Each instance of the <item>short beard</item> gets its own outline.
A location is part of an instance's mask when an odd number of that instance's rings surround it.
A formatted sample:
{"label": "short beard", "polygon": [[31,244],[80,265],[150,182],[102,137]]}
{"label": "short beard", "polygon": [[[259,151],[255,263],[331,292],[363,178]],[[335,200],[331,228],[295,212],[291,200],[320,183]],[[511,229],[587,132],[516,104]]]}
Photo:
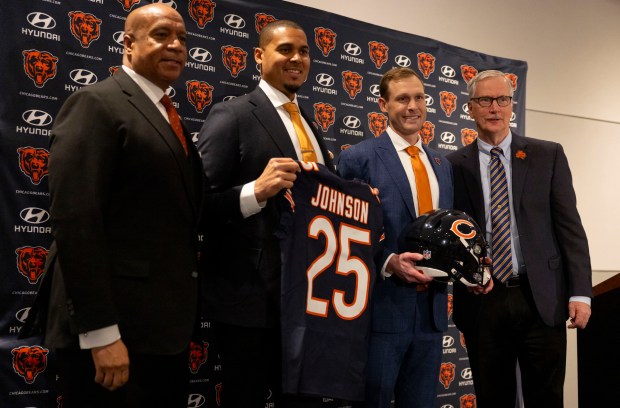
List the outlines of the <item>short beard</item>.
{"label": "short beard", "polygon": [[294,94],[298,93],[297,92],[300,88],[300,86],[296,85],[284,84],[284,88],[288,91]]}

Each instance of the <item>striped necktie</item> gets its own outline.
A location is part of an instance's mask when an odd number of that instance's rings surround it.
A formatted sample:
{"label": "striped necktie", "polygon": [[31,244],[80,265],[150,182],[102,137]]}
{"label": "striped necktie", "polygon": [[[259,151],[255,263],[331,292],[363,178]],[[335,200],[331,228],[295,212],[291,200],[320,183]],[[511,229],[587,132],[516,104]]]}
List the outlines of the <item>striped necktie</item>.
{"label": "striped necktie", "polygon": [[290,102],[283,104],[283,107],[289,114],[299,141],[302,155],[302,160],[308,162],[316,162],[318,161],[316,153],[302,123],[298,107],[294,102]]}
{"label": "striped necktie", "polygon": [[418,205],[418,216],[424,214],[433,210],[432,195],[427,171],[423,162],[421,161],[418,147],[414,146],[410,146],[405,150],[410,156],[411,161],[414,172],[417,193]]}
{"label": "striped necktie", "polygon": [[512,275],[512,265],[510,211],[507,180],[503,164],[501,162],[500,157],[503,153],[501,148],[496,147],[491,150],[490,173],[491,171],[491,210],[492,232],[492,243],[493,275],[501,282],[505,281]]}

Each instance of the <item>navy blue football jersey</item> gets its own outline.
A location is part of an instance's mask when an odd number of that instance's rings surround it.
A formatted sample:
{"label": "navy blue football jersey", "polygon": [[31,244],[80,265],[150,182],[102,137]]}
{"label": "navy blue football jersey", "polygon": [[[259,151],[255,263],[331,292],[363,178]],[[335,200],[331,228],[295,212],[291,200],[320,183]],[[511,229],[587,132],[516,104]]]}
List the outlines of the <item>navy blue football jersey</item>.
{"label": "navy blue football jersey", "polygon": [[284,193],[280,228],[282,267],[281,320],[283,355],[283,393],[336,398],[351,401],[364,400],[365,374],[370,326],[370,297],[376,276],[374,256],[379,252],[383,233],[383,218],[378,197],[372,194],[370,186],[361,182],[344,180],[320,164],[299,162],[301,168],[293,187]]}

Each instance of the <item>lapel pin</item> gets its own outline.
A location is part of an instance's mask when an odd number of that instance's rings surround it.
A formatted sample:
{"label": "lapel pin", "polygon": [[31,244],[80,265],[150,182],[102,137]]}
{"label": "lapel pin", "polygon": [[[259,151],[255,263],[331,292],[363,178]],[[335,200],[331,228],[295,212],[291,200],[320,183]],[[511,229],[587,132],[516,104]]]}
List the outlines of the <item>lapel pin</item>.
{"label": "lapel pin", "polygon": [[522,150],[518,150],[515,155],[516,158],[523,160],[527,157],[526,153]]}

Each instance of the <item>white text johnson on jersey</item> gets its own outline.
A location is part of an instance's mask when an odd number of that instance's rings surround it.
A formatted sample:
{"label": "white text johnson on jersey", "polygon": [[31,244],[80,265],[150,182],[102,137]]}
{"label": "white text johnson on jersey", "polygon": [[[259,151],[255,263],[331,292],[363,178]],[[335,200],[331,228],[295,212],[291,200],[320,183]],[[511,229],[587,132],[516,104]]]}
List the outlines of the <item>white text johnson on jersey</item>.
{"label": "white text johnson on jersey", "polygon": [[369,203],[365,201],[319,183],[316,194],[311,198],[310,203],[313,206],[340,216],[351,219],[367,225],[369,210]]}

